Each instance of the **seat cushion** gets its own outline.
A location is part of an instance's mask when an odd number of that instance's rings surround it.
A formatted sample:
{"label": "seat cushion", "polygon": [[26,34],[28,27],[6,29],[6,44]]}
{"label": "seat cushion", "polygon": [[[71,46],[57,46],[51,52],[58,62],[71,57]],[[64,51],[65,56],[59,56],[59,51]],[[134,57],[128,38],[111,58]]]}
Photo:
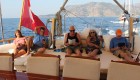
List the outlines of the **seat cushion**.
{"label": "seat cushion", "polygon": [[99,61],[86,59],[74,58],[66,57],[63,70],[63,77],[77,78],[91,80],[99,80],[100,74],[100,62]]}
{"label": "seat cushion", "polygon": [[135,40],[134,47],[134,51],[137,55],[140,51],[140,50],[139,47],[140,49],[140,44],[138,44],[136,43],[140,41],[140,36],[135,36]]}
{"label": "seat cushion", "polygon": [[12,71],[12,63],[13,65],[12,61],[12,57],[10,56],[0,56],[0,70],[3,70]]}
{"label": "seat cushion", "polygon": [[59,74],[59,58],[54,57],[56,58],[52,57],[30,57],[29,59],[28,57],[27,64],[27,73],[33,73],[40,74],[49,75],[58,76]]}
{"label": "seat cushion", "polygon": [[[9,44],[0,45],[0,52],[3,53],[8,53],[10,49],[10,53],[12,48],[13,50],[14,48],[14,43],[11,43]],[[12,50],[12,52],[13,52],[13,51]]]}
{"label": "seat cushion", "polygon": [[140,80],[140,66],[138,65],[134,65],[121,63],[111,62],[108,72],[107,80]]}
{"label": "seat cushion", "polygon": [[107,35],[103,35],[104,40],[105,42],[104,43],[105,49],[106,51],[110,51],[109,46],[110,46],[110,42],[113,37],[114,37],[116,36]]}

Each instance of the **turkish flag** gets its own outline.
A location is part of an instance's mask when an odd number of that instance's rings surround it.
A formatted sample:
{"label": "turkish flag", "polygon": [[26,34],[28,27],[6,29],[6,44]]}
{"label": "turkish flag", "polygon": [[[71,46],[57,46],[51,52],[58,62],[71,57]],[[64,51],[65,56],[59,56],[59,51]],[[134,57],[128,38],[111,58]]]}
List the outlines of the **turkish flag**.
{"label": "turkish flag", "polygon": [[[49,32],[47,28],[43,22],[37,17],[39,16],[37,16],[31,11],[30,6],[30,0],[23,0],[23,3],[21,17],[20,26],[23,26],[29,29],[34,30],[36,26],[37,27],[44,27],[45,29],[45,36],[48,36],[48,32]],[[39,31],[38,30],[38,32],[39,32]]]}

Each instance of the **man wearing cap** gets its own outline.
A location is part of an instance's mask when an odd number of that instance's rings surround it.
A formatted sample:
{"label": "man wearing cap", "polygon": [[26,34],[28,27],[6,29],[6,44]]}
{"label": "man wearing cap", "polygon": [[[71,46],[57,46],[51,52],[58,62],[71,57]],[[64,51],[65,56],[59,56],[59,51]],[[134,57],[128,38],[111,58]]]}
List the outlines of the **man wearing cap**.
{"label": "man wearing cap", "polygon": [[79,34],[75,32],[75,30],[74,26],[70,26],[69,30],[70,32],[65,35],[64,41],[64,45],[67,46],[66,51],[66,55],[71,55],[72,53],[76,53],[77,56],[81,56],[80,46],[81,42],[80,35]]}
{"label": "man wearing cap", "polygon": [[126,61],[133,62],[135,61],[133,60],[129,51],[129,47],[127,39],[124,37],[122,37],[122,30],[121,29],[117,29],[116,32],[116,37],[112,38],[110,42],[110,50],[114,55],[119,57],[120,58],[124,58]]}

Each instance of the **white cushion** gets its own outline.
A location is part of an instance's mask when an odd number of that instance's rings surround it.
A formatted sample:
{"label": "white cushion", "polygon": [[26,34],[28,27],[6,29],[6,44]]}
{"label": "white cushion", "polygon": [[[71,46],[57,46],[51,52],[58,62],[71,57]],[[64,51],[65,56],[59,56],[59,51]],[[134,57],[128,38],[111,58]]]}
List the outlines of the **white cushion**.
{"label": "white cushion", "polygon": [[108,35],[103,35],[105,48],[106,51],[110,51],[110,47],[109,49],[111,39],[116,36]]}
{"label": "white cushion", "polygon": [[9,54],[13,54],[14,53],[14,49],[9,49],[8,52]]}
{"label": "white cushion", "polygon": [[15,59],[14,60],[14,65],[26,65],[27,63],[27,59],[32,56],[30,55],[32,54],[26,55],[27,54],[23,55]]}
{"label": "white cushion", "polygon": [[140,51],[140,44],[137,43],[140,41],[140,36],[136,35],[138,36],[135,36],[134,49],[134,51],[137,55]]}
{"label": "white cushion", "polygon": [[3,53],[8,53],[10,49],[14,49],[14,43],[12,43],[8,44],[0,45],[0,52]]}
{"label": "white cushion", "polygon": [[14,65],[14,70],[18,71],[16,72],[21,72],[26,71],[26,66],[22,65]]}
{"label": "white cushion", "polygon": [[59,58],[53,57],[30,57],[29,59],[28,57],[27,64],[27,73],[31,73],[42,74],[46,75],[59,76]]}
{"label": "white cushion", "polygon": [[87,37],[89,34],[89,32],[91,28],[84,28],[82,32],[79,32],[81,39],[87,39]]}
{"label": "white cushion", "polygon": [[86,40],[81,40],[82,44],[83,47],[87,47],[87,43]]}
{"label": "white cushion", "polygon": [[113,53],[106,51],[103,50],[101,56],[100,54],[101,67],[101,72],[106,73],[107,73],[107,71],[111,62],[111,60],[118,61],[122,61],[122,59],[114,55],[113,54]]}
{"label": "white cushion", "polygon": [[93,60],[85,59],[76,58],[66,57],[63,69],[63,77],[77,78],[91,80],[99,80],[100,76],[100,61]]}
{"label": "white cushion", "polygon": [[12,57],[10,56],[0,56],[0,70],[3,70],[12,71]]}
{"label": "white cushion", "polygon": [[140,80],[140,66],[138,65],[134,65],[121,63],[111,62],[110,66],[108,71],[107,80]]}

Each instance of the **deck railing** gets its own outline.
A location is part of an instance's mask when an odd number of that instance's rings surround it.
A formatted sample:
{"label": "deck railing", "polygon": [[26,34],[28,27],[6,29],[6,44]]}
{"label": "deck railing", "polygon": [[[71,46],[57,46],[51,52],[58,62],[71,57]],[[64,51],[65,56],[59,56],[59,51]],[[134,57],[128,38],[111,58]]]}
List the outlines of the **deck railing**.
{"label": "deck railing", "polygon": [[10,43],[16,38],[8,38],[10,39],[6,39],[0,40],[0,43],[7,42],[5,43]]}
{"label": "deck railing", "polygon": [[[12,43],[15,38],[10,38],[8,39],[4,39],[0,40],[0,44],[4,42],[5,43]],[[26,36],[29,37],[34,37],[32,36]]]}

